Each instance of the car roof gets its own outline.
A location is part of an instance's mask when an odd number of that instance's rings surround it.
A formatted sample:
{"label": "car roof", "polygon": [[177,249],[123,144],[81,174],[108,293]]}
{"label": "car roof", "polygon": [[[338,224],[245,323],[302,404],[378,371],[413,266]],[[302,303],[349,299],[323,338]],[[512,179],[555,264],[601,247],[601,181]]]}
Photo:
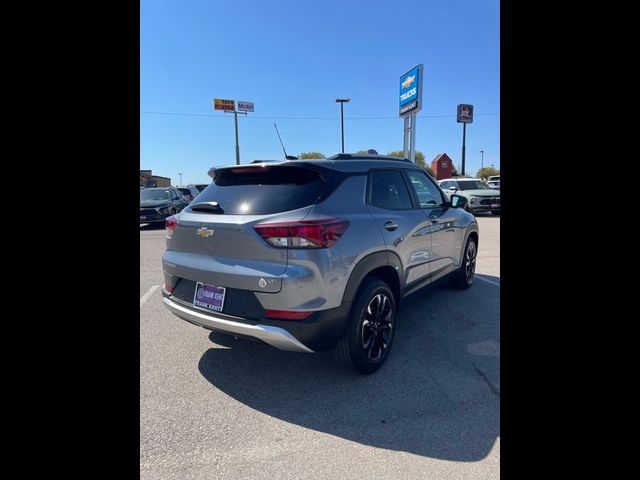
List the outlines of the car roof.
{"label": "car roof", "polygon": [[230,165],[215,167],[217,169],[235,168],[242,167],[254,167],[258,165],[279,166],[292,164],[294,165],[299,164],[314,165],[338,171],[349,172],[368,171],[375,163],[375,167],[392,168],[398,168],[398,166],[413,168],[417,169],[421,171],[425,171],[423,168],[407,159],[385,155],[365,154],[344,154],[340,153],[324,159],[299,159],[275,160],[255,160],[248,164]]}

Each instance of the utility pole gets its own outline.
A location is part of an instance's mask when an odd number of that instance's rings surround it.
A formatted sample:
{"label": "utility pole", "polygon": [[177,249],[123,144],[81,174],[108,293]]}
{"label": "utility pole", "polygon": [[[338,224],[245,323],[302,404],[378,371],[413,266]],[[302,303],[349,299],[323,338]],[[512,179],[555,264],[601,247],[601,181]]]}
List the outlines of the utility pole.
{"label": "utility pole", "polygon": [[484,150],[482,150],[480,151],[481,155],[481,175],[484,175],[483,166],[483,158]]}
{"label": "utility pole", "polygon": [[179,173],[180,179],[180,184],[181,188],[183,186],[182,183],[182,177],[183,173]]}
{"label": "utility pole", "polygon": [[351,100],[349,99],[342,99],[338,98],[340,99],[336,99],[336,103],[340,103],[341,105],[341,128],[342,148],[342,153],[344,153],[344,134],[343,113],[343,105],[346,101],[347,103]]}

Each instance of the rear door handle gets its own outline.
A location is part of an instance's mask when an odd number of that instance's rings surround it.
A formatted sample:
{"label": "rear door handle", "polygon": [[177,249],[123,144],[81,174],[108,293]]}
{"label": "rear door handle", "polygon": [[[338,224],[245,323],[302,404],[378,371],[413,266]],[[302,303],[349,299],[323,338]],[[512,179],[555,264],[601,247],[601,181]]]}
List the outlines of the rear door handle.
{"label": "rear door handle", "polygon": [[383,227],[389,231],[393,231],[397,229],[398,228],[398,224],[396,222],[392,221],[386,221]]}

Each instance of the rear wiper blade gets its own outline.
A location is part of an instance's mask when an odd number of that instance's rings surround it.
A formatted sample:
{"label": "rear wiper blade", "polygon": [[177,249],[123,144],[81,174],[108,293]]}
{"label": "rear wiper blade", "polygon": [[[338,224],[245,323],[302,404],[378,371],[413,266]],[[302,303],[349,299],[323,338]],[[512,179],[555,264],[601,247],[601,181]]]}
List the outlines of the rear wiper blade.
{"label": "rear wiper blade", "polygon": [[224,211],[217,202],[211,201],[213,202],[199,202],[195,204],[189,206],[190,209],[194,211],[200,211],[220,214],[224,214]]}

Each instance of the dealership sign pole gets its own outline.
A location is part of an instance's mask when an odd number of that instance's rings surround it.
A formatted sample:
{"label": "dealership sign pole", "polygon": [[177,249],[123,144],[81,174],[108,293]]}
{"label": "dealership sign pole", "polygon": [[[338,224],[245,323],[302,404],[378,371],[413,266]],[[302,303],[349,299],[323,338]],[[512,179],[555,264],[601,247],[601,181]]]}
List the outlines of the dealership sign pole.
{"label": "dealership sign pole", "polygon": [[399,106],[399,115],[404,118],[404,140],[403,144],[404,158],[408,158],[415,164],[416,115],[422,108],[422,92],[423,64],[419,64],[404,74],[400,77]]}
{"label": "dealership sign pole", "polygon": [[254,112],[254,102],[238,101],[238,108],[235,107],[235,100],[223,99],[214,99],[214,109],[218,110],[222,110],[226,113],[227,112],[234,113],[235,135],[236,163],[238,166],[240,163],[239,142],[238,137],[238,125],[237,118],[238,112],[247,116],[247,112]]}
{"label": "dealership sign pole", "polygon": [[459,104],[457,107],[457,123],[463,123],[463,132],[462,155],[462,160],[461,171],[462,175],[465,175],[465,160],[466,126],[467,123],[472,123],[473,119],[473,105],[465,104]]}

